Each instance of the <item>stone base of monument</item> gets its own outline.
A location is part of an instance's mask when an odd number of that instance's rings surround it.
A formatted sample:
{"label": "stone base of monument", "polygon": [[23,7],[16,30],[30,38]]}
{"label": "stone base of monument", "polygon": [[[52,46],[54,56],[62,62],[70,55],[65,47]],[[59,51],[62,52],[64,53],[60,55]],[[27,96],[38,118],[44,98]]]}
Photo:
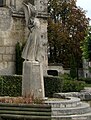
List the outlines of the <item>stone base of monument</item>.
{"label": "stone base of monument", "polygon": [[22,85],[22,94],[25,98],[26,97],[33,95],[35,99],[36,98],[37,98],[41,99],[39,98],[43,99],[45,96],[44,92],[44,88],[43,73],[42,64],[38,62],[34,61],[24,61],[23,66],[23,70]]}

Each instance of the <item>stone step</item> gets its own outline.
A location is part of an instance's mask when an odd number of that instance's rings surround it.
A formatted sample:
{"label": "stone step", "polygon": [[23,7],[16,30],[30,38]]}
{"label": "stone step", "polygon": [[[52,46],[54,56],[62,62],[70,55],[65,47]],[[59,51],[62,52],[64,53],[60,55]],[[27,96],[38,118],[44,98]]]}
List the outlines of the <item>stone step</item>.
{"label": "stone step", "polygon": [[[46,104],[50,104],[52,108],[65,108],[66,107],[67,108],[80,106],[81,104],[81,102],[79,98],[70,97],[64,100],[60,100],[54,101],[53,100],[47,101],[49,100],[45,101]],[[60,98],[59,97],[59,99],[60,99]]]}
{"label": "stone step", "polygon": [[78,114],[82,114],[86,113],[91,112],[91,108],[90,108],[88,103],[82,103],[81,106],[76,107],[72,108],[73,107],[69,108],[52,108],[52,115],[59,115],[57,116],[62,115],[69,115]]}
{"label": "stone step", "polygon": [[54,101],[45,101],[46,104],[50,104],[52,109],[52,120],[91,120],[91,109],[89,104],[85,102],[80,101],[80,99],[78,98],[72,97],[68,97],[68,100],[67,98],[62,101],[60,101],[60,97],[58,100]]}
{"label": "stone step", "polygon": [[91,120],[91,112],[83,114],[77,115],[79,114],[75,115],[71,115],[59,116],[52,116],[52,120]]}

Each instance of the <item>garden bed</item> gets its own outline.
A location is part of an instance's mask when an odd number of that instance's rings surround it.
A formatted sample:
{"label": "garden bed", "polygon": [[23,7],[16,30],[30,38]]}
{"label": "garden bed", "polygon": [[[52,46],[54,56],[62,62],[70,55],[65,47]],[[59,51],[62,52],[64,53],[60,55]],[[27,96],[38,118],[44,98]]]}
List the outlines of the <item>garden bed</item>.
{"label": "garden bed", "polygon": [[43,103],[37,104],[38,103],[33,103],[33,101],[29,98],[23,99],[25,98],[19,97],[18,98],[12,97],[0,97],[0,114],[1,118],[7,119],[11,118],[9,119],[29,119],[33,120],[34,119],[39,120],[37,119],[42,120],[51,120],[51,106]]}

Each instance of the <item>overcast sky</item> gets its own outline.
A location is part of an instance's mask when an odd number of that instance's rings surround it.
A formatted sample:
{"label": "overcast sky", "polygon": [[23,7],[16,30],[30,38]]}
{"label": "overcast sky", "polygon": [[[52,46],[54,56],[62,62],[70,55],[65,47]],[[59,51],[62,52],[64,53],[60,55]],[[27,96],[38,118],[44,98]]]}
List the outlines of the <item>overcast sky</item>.
{"label": "overcast sky", "polygon": [[91,0],[77,0],[77,6],[79,6],[88,12],[86,14],[87,16],[87,17],[91,18]]}

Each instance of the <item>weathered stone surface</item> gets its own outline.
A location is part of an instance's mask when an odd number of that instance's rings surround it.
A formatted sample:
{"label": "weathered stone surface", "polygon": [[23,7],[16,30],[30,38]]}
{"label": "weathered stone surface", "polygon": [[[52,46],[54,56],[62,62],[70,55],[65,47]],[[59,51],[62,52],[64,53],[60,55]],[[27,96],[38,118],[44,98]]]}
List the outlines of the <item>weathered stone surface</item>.
{"label": "weathered stone surface", "polygon": [[10,25],[11,21],[11,17],[10,10],[6,8],[2,7],[4,8],[0,8],[0,30],[5,31],[7,31],[10,27],[11,23]]}
{"label": "weathered stone surface", "polygon": [[0,34],[0,46],[3,46],[4,44],[4,40],[3,42],[1,31]]}
{"label": "weathered stone surface", "polygon": [[11,46],[10,47],[6,46],[6,54],[12,54],[10,55],[15,54],[15,47]]}
{"label": "weathered stone surface", "polygon": [[22,2],[25,0],[4,0],[6,1],[6,5],[11,7],[17,10],[18,11],[22,9]]}
{"label": "weathered stone surface", "polygon": [[86,88],[80,92],[75,92],[61,93],[55,93],[54,96],[55,97],[59,98],[64,97],[77,97],[81,99],[81,100],[90,101],[91,99],[91,88]]}
{"label": "weathered stone surface", "polygon": [[66,99],[62,100],[59,98],[58,100],[56,97],[56,100],[49,100],[45,101],[45,103],[50,104],[52,108],[52,120],[90,120],[91,116],[91,109],[88,103],[82,102],[81,102],[79,98],[71,97],[67,97]]}
{"label": "weathered stone surface", "polygon": [[[14,48],[18,40],[20,42],[25,42],[27,39],[29,32],[26,26],[25,25],[24,13],[22,13],[22,2],[27,0],[6,0],[6,6],[4,7],[0,7],[0,56],[4,56],[4,57],[6,63],[6,59],[7,58],[7,59],[7,63],[9,59],[10,62],[10,57],[6,58],[5,56],[8,55],[12,55],[13,57],[12,61],[11,62],[15,61],[15,53]],[[47,0],[43,1],[37,0],[39,1],[35,0],[35,6],[36,6],[38,11],[40,11],[42,15],[43,16],[39,18],[39,19],[41,23],[41,40],[44,47],[43,48],[43,52],[45,56],[44,58],[43,65],[44,71],[44,75],[48,74],[47,73],[46,70],[47,72],[47,62],[48,64],[47,55],[47,48],[46,50],[47,46],[47,19],[45,17],[45,13],[47,13],[46,9],[47,7]],[[0,61],[3,62],[3,61],[2,57],[0,57]],[[5,70],[5,67],[4,69],[2,63],[1,66],[2,64],[1,68]],[[10,73],[12,74],[14,71],[14,70]],[[0,74],[2,73],[1,71]],[[45,1],[45,5],[44,3]]]}
{"label": "weathered stone surface", "polygon": [[[23,17],[17,18],[19,17],[14,17],[12,16],[12,12],[10,8],[6,7],[0,7],[0,74],[4,74],[2,73],[9,74],[7,73],[11,74],[9,73],[13,74],[12,73],[14,74],[14,69],[15,69],[14,65],[15,57],[15,46],[17,42],[17,41],[22,42],[23,42],[27,39],[25,39],[26,33],[25,21]],[[17,6],[17,10],[20,9],[21,9],[21,7],[22,1],[17,1],[19,0],[15,1],[18,3],[15,3],[19,6]],[[10,6],[10,0],[7,0],[6,5],[9,6]],[[13,62],[13,65],[8,64],[9,62]],[[12,4],[14,4],[13,2]]]}
{"label": "weathered stone surface", "polygon": [[43,73],[42,64],[35,61],[31,62],[32,61],[24,61],[23,66],[23,73],[22,88],[22,95],[25,96],[34,95],[35,98],[44,98],[45,97],[44,92],[44,88]]}
{"label": "weathered stone surface", "polygon": [[35,1],[35,5],[37,9],[39,12],[43,12],[46,13],[47,11],[47,4],[48,0],[33,0]]}
{"label": "weathered stone surface", "polygon": [[1,46],[3,47],[0,47],[0,54],[5,54],[5,47]]}
{"label": "weathered stone surface", "polygon": [[25,0],[16,0],[16,9],[17,11],[22,10],[22,6],[23,8],[22,3],[22,2]]}
{"label": "weathered stone surface", "polygon": [[3,55],[3,61],[12,61],[13,57],[13,56],[9,54],[10,55]]}
{"label": "weathered stone surface", "polygon": [[0,62],[0,74],[3,75],[9,75],[14,74],[15,64],[14,62]]}
{"label": "weathered stone surface", "polygon": [[0,63],[3,59],[3,56],[1,54],[0,57]]}

